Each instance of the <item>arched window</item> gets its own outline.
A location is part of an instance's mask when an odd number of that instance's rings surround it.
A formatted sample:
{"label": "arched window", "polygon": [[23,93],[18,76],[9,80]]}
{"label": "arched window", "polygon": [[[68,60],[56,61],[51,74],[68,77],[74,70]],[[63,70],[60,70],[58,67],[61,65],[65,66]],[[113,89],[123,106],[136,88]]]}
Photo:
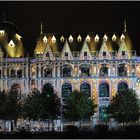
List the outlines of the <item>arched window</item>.
{"label": "arched window", "polygon": [[90,66],[86,64],[84,64],[80,66],[81,74],[80,76],[85,77],[91,76],[90,75]]}
{"label": "arched window", "polygon": [[119,64],[118,67],[118,76],[127,76],[127,66],[126,68],[125,64]]}
{"label": "arched window", "polygon": [[15,69],[11,69],[10,74],[11,79],[12,78],[16,78],[16,70]]}
{"label": "arched window", "polygon": [[127,83],[123,82],[120,82],[118,85],[118,93],[119,93],[124,90],[127,89],[128,89],[128,87]]}
{"label": "arched window", "polygon": [[100,76],[108,76],[108,67],[104,65],[100,68]]}
{"label": "arched window", "polygon": [[99,97],[109,97],[109,86],[106,82],[102,82],[99,86]]}
{"label": "arched window", "polygon": [[22,78],[22,70],[20,69],[18,70],[17,71],[17,78]]}
{"label": "arched window", "polygon": [[18,98],[21,98],[21,86],[18,84],[16,83],[12,85],[11,88],[10,92],[13,93],[17,93],[18,95],[17,94]]}
{"label": "arched window", "polygon": [[53,93],[54,89],[53,91],[53,85],[49,83],[45,83],[47,84],[44,84],[43,89],[44,92],[49,93]]}
{"label": "arched window", "polygon": [[82,83],[80,87],[80,91],[87,97],[91,97],[91,93],[90,84],[89,84],[85,82],[83,83]]}
{"label": "arched window", "polygon": [[71,84],[67,83],[66,83],[62,85],[62,97],[65,98],[69,96],[72,91],[72,87]]}
{"label": "arched window", "polygon": [[71,74],[72,70],[71,66],[67,65],[63,66],[62,65],[61,72],[61,76],[64,77],[71,77]]}
{"label": "arched window", "polygon": [[52,69],[50,68],[45,68],[44,71],[44,77],[52,77]]}

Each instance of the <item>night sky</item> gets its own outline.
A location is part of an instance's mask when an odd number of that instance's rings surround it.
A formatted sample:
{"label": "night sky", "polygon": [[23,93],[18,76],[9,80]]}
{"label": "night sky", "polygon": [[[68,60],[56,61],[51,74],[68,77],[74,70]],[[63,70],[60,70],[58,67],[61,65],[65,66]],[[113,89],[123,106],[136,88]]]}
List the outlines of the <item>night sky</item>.
{"label": "night sky", "polygon": [[23,44],[27,51],[32,57],[33,51],[36,45],[37,38],[39,37],[40,30],[40,26],[41,20],[43,23],[43,31],[46,32],[95,32],[99,33],[110,32],[117,32],[119,33],[123,31],[124,27],[124,18],[127,22],[127,30],[130,37],[132,41],[133,48],[137,50],[137,54],[140,55],[140,2],[93,2],[64,2],[50,2],[46,1],[42,2],[17,2],[8,2],[0,2],[0,20],[2,20],[2,13],[6,13],[8,21],[15,23],[19,28],[19,33],[22,37]]}

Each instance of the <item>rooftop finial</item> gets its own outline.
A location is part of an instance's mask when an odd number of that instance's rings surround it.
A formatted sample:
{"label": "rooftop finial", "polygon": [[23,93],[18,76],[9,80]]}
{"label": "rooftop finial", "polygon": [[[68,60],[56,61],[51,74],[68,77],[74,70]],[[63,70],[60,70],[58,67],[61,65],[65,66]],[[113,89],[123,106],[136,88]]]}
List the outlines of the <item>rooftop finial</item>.
{"label": "rooftop finial", "polygon": [[124,32],[127,32],[126,20],[125,18],[124,23]]}
{"label": "rooftop finial", "polygon": [[44,33],[43,32],[43,29],[42,20],[41,23],[41,27],[40,34]]}

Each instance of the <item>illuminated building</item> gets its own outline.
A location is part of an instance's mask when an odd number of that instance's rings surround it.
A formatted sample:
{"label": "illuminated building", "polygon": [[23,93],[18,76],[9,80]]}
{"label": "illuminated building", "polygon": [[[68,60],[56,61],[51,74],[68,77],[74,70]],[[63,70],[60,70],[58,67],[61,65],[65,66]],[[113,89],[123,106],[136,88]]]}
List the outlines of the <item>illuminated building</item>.
{"label": "illuminated building", "polygon": [[86,33],[43,33],[41,23],[41,29],[40,33],[34,53],[34,57],[31,58],[25,57],[21,39],[21,37],[16,31],[10,35],[6,27],[15,28],[13,24],[6,21],[2,23],[4,28],[0,28],[0,69],[0,91],[9,90],[14,87],[22,94],[28,94],[35,88],[41,91],[43,85],[48,83],[52,85],[56,92],[62,99],[69,95],[70,92],[74,90],[78,90],[82,91],[87,94],[90,98],[94,98],[98,106],[98,111],[97,115],[98,121],[104,122],[106,114],[105,109],[109,104],[111,99],[117,92],[123,88],[134,88],[139,95],[140,91],[140,58],[136,55],[136,51],[132,49],[132,45],[126,29],[126,24],[125,22],[124,30],[121,34],[108,32],[104,33],[96,33],[92,32]]}

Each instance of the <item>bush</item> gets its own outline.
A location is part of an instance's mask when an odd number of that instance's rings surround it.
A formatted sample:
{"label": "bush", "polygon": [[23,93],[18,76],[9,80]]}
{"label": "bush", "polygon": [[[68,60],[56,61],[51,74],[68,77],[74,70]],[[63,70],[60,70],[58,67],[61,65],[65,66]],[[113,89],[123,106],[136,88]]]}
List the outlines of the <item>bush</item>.
{"label": "bush", "polygon": [[95,125],[95,131],[99,133],[106,133],[108,129],[108,125]]}
{"label": "bush", "polygon": [[130,133],[134,132],[132,133],[136,133],[140,130],[139,126],[140,127],[139,125],[127,125],[129,126],[125,126],[125,131],[129,133],[132,132]]}
{"label": "bush", "polygon": [[66,125],[68,126],[64,127],[64,132],[72,133],[73,134],[78,133],[79,130],[77,129],[79,128],[73,125]]}

